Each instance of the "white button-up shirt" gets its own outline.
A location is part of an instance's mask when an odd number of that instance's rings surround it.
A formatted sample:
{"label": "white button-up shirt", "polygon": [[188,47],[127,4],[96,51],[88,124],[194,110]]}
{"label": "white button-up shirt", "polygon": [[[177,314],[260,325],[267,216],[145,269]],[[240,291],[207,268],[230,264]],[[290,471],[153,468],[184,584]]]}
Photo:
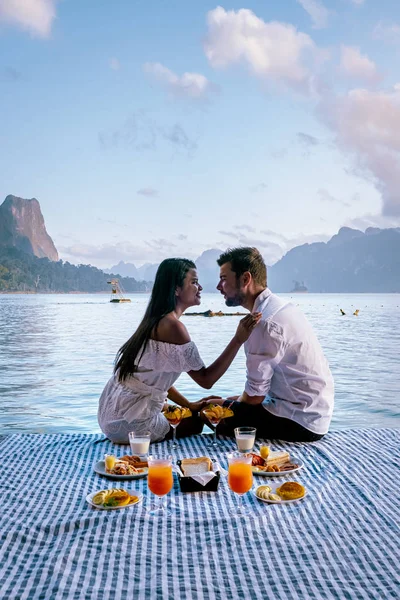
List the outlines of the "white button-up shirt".
{"label": "white button-up shirt", "polygon": [[334,402],[334,386],[332,374],[319,342],[311,326],[302,312],[291,303],[283,300],[266,288],[256,299],[253,310],[262,313],[262,318],[244,346],[247,362],[247,375],[245,391],[249,396],[266,396],[263,405],[266,410],[279,417],[287,418],[298,423],[307,429],[318,434],[325,434],[328,430],[332,415]]}

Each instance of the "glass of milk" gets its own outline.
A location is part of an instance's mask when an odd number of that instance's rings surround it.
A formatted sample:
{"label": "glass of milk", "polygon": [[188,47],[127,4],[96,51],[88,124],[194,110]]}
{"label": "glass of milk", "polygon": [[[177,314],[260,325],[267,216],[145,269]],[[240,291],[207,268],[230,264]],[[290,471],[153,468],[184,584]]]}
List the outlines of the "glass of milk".
{"label": "glass of milk", "polygon": [[237,445],[238,451],[242,453],[247,453],[252,451],[254,445],[256,434],[256,429],[249,427],[239,427],[234,429],[235,436]]}
{"label": "glass of milk", "polygon": [[147,456],[149,450],[150,440],[151,435],[150,432],[140,432],[130,431],[129,434],[129,441],[132,455],[138,456],[142,458]]}

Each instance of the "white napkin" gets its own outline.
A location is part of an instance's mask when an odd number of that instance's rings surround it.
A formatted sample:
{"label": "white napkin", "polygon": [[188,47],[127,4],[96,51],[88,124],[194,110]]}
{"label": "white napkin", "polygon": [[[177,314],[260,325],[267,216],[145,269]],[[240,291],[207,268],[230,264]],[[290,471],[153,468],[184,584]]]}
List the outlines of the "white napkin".
{"label": "white napkin", "polygon": [[206,473],[195,475],[191,475],[191,478],[203,486],[204,486],[216,476],[216,473],[212,471],[209,471]]}

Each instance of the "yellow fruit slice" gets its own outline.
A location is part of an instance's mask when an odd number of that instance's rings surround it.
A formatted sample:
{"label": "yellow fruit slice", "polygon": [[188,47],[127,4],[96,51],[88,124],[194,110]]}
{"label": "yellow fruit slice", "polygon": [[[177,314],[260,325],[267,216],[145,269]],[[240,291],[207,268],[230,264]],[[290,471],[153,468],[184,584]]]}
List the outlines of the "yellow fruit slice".
{"label": "yellow fruit slice", "polygon": [[94,504],[99,505],[103,504],[104,503],[105,495],[106,492],[104,490],[99,492],[93,497],[93,499],[92,500]]}
{"label": "yellow fruit slice", "polygon": [[260,447],[260,454],[263,459],[267,459],[270,453],[270,449],[269,446],[266,446],[264,445]]}
{"label": "yellow fruit slice", "polygon": [[226,418],[234,416],[234,412],[230,409],[229,408],[225,408],[223,418]]}

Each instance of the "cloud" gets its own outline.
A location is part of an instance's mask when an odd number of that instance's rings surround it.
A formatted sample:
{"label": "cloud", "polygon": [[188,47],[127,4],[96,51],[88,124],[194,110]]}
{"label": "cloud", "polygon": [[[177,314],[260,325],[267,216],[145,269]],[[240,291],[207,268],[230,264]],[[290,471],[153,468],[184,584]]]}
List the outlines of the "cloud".
{"label": "cloud", "polygon": [[271,159],[272,158],[278,160],[283,158],[288,154],[288,150],[286,148],[282,148],[280,149],[274,150],[270,152]]}
{"label": "cloud", "polygon": [[119,127],[112,132],[99,132],[99,142],[104,148],[123,147],[131,148],[136,151],[141,152],[148,150],[156,150],[161,142],[167,142],[176,149],[183,150],[189,155],[193,153],[197,147],[197,143],[191,139],[182,126],[178,122],[171,126],[164,126],[160,125],[149,117],[143,112],[139,112],[132,115]]}
{"label": "cloud", "polygon": [[323,100],[320,106],[320,115],[328,126],[335,132],[337,145],[343,150],[354,155],[359,174],[364,174],[366,178],[372,177],[375,186],[382,196],[382,214],[389,217],[400,216],[400,84],[396,84],[392,91],[372,91],[364,89],[354,89],[341,96],[332,96]]}
{"label": "cloud", "polygon": [[154,197],[158,196],[159,191],[153,188],[149,187],[147,188],[142,188],[137,191],[137,194],[142,195],[148,197]]}
{"label": "cloud", "polygon": [[0,0],[0,21],[12,26],[16,26],[24,30],[29,31],[32,35],[45,38],[50,35],[52,25],[56,15],[55,7],[57,0]]}
{"label": "cloud", "polygon": [[400,24],[393,22],[389,22],[381,21],[376,24],[373,30],[372,35],[373,39],[380,40],[390,44],[400,44]]}
{"label": "cloud", "polygon": [[120,70],[121,66],[120,62],[117,58],[113,57],[114,58],[110,58],[108,62],[109,66],[112,70],[116,71]]}
{"label": "cloud", "polygon": [[309,134],[302,132],[298,132],[296,137],[303,150],[302,154],[305,158],[311,156],[312,150],[321,143],[316,137]]}
{"label": "cloud", "polygon": [[352,205],[351,204],[335,197],[329,193],[326,189],[318,189],[317,193],[321,201],[326,202],[337,204],[341,205],[345,207],[349,207]]}
{"label": "cloud", "polygon": [[351,219],[347,220],[344,224],[346,226],[359,229],[364,231],[370,227],[377,227],[382,229],[400,227],[400,217],[387,217],[377,214],[365,214],[365,215]]}
{"label": "cloud", "polygon": [[115,264],[121,260],[128,262],[156,262],[160,260],[168,254],[168,250],[174,248],[175,244],[166,240],[155,239],[148,241],[142,245],[135,245],[129,242],[118,242],[114,244],[109,244],[93,245],[77,243],[70,246],[61,246],[58,248],[63,260],[68,260],[74,263],[102,265],[104,267],[111,264]]}
{"label": "cloud", "polygon": [[178,246],[174,243],[168,240],[160,238],[155,240],[146,241],[146,245],[148,245],[151,249],[156,251],[157,252],[162,252],[166,250],[171,250],[177,247]]}
{"label": "cloud", "polygon": [[327,27],[329,18],[330,12],[320,1],[316,0],[296,0],[304,9],[310,16],[313,22],[313,29],[321,29]]}
{"label": "cloud", "polygon": [[251,233],[255,233],[256,231],[256,229],[252,226],[242,224],[240,225],[236,225],[233,227],[237,230],[242,231],[246,231]]}
{"label": "cloud", "polygon": [[12,67],[4,67],[0,73],[0,80],[12,83],[16,82],[22,79],[22,74],[18,71]]}
{"label": "cloud", "polygon": [[374,83],[378,82],[382,77],[378,71],[376,64],[365,55],[361,54],[360,49],[356,47],[342,46],[341,49],[341,61],[339,69],[346,76],[353,79],[364,80],[365,82]]}
{"label": "cloud", "polygon": [[179,97],[188,98],[192,100],[203,100],[209,97],[210,92],[216,90],[216,86],[209,81],[206,77],[198,73],[185,72],[180,77],[166,67],[159,63],[145,63],[143,67],[144,71],[160,83],[165,86],[172,96]]}
{"label": "cloud", "polygon": [[219,6],[207,13],[208,30],[204,45],[205,53],[211,65],[215,68],[224,68],[237,64],[244,64],[253,75],[264,80],[271,80],[288,87],[304,93],[309,93],[313,88],[314,67],[326,59],[326,54],[318,49],[310,36],[298,31],[293,25],[273,21],[268,23],[258,17],[250,9],[243,9],[227,11]]}
{"label": "cloud", "polygon": [[318,139],[315,137],[309,134],[303,132],[299,132],[295,135],[297,135],[298,142],[303,145],[307,148],[311,148],[316,146],[320,143]]}
{"label": "cloud", "polygon": [[253,193],[258,193],[263,191],[267,189],[268,187],[268,186],[265,182],[261,182],[257,184],[250,187],[250,191]]}

